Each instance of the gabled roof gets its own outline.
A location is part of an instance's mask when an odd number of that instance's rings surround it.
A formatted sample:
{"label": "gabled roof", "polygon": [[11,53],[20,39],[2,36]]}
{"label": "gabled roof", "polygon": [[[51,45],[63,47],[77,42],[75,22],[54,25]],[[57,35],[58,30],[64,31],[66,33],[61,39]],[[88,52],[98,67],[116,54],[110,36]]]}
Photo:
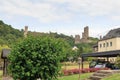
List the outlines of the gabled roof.
{"label": "gabled roof", "polygon": [[6,59],[9,53],[10,53],[10,49],[3,49],[2,52],[1,57],[2,59]]}
{"label": "gabled roof", "polygon": [[120,55],[120,50],[113,50],[115,51],[111,51],[101,52],[89,53],[87,53],[81,54],[81,57],[118,57],[116,56]]}
{"label": "gabled roof", "polygon": [[116,29],[110,30],[103,38],[102,40],[111,38],[120,37],[120,28],[118,28]]}

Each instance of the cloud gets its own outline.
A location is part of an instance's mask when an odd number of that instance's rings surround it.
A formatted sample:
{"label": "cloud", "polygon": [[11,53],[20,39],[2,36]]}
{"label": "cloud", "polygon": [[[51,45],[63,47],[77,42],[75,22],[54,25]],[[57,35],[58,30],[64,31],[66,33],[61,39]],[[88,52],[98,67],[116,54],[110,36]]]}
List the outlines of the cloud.
{"label": "cloud", "polygon": [[64,9],[63,11],[62,9],[61,11],[64,13],[66,14],[62,14],[56,13],[58,12],[56,11],[61,9],[56,8],[55,6],[51,4],[46,2],[42,2],[34,3],[29,1],[21,0],[16,0],[18,1],[14,0],[11,0],[7,1],[3,0],[1,3],[0,12],[2,12],[13,15],[13,16],[16,15],[20,15],[33,17],[38,19],[42,22],[49,22],[59,20],[57,21],[62,20],[69,20],[69,17],[72,15],[69,13],[65,13]]}
{"label": "cloud", "polygon": [[120,1],[118,0],[113,1],[115,0],[73,0],[75,1],[71,0],[73,1],[70,0],[69,3],[70,4],[69,9],[77,12],[81,12],[85,14],[91,15],[92,16],[107,15],[114,13],[120,13],[120,11],[118,9],[120,6]]}
{"label": "cloud", "polygon": [[120,19],[120,15],[114,15],[110,17],[112,18],[110,19],[117,21],[119,21]]}
{"label": "cloud", "polygon": [[[111,19],[115,19],[116,17],[112,17],[112,16],[116,16],[116,13],[119,16],[120,12],[118,9],[120,6],[120,1],[118,0],[0,0],[1,2],[0,8],[0,12],[4,12],[5,13],[13,16],[16,15],[20,15],[33,17],[38,19],[39,21],[47,23],[49,22],[60,21],[72,21],[73,18],[79,15],[88,15],[92,17],[97,16],[106,16],[104,15],[111,17]],[[120,17],[119,17],[116,18],[118,19],[120,19]]]}
{"label": "cloud", "polygon": [[[77,12],[81,14],[81,13],[86,14],[92,16],[97,16],[110,15],[119,14],[120,12],[118,9],[120,6],[120,1],[118,0],[73,0],[75,1],[71,0],[51,0],[50,1],[62,4],[64,3],[69,4],[66,8],[70,10],[72,12]],[[50,0],[48,0],[46,0],[48,1]]]}

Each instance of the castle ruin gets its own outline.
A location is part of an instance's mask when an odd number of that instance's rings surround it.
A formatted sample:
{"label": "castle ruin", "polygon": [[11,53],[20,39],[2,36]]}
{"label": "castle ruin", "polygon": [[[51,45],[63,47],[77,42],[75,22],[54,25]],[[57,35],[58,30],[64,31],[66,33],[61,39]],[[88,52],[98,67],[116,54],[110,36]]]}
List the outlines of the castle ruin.
{"label": "castle ruin", "polygon": [[75,44],[81,43],[80,42],[80,35],[75,35]]}
{"label": "castle ruin", "polygon": [[25,26],[24,35],[25,39],[27,37],[28,31],[28,26]]}
{"label": "castle ruin", "polygon": [[75,44],[82,43],[88,43],[89,41],[89,27],[87,25],[84,29],[84,32],[82,34],[82,38],[80,38],[80,35],[75,35]]}

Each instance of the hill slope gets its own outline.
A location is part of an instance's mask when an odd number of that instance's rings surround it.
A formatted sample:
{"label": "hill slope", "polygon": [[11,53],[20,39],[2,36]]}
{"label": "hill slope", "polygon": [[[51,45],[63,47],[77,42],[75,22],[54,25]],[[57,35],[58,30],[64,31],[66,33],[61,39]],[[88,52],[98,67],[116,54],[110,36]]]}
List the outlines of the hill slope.
{"label": "hill slope", "polygon": [[0,20],[0,45],[9,45],[16,41],[18,39],[22,37],[23,37],[23,32],[17,29],[12,28],[12,26],[10,25],[5,24],[4,22]]}
{"label": "hill slope", "polygon": [[[15,42],[20,38],[23,38],[23,34],[24,30],[21,30],[21,31],[17,29],[15,29],[10,25],[6,24],[2,21],[0,19],[0,45],[5,45],[3,44],[8,45],[9,45]],[[48,33],[34,32],[29,31],[28,34],[28,36],[32,36],[30,35],[35,36],[48,36],[57,38],[61,38],[67,41],[71,46],[72,48],[75,44],[74,43],[74,37],[72,36],[68,36],[63,34],[59,34],[56,32],[57,33],[50,32]],[[91,42],[89,43],[83,43],[76,45],[78,46],[80,46],[86,49],[83,51],[87,51],[85,50],[89,51],[89,48],[90,50],[94,43],[95,44],[98,40],[99,39],[95,38],[90,37]]]}

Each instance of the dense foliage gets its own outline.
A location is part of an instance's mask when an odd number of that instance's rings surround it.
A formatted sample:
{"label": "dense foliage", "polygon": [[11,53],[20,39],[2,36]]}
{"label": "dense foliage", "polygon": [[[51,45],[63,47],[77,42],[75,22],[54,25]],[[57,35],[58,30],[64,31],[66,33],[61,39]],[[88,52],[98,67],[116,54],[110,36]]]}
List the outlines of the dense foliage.
{"label": "dense foliage", "polygon": [[[93,37],[88,38],[92,41],[90,43],[86,43],[74,44],[74,38],[73,36],[69,36],[62,34],[58,34],[56,31],[55,33],[53,32],[46,33],[40,32],[33,32],[29,31],[28,34],[28,36],[40,36],[40,37],[44,36],[48,36],[52,38],[59,38],[63,39],[69,44],[70,44],[71,47],[75,46],[79,49],[76,51],[69,50],[69,53],[68,51],[67,56],[61,61],[67,61],[71,59],[76,60],[77,60],[77,57],[79,57],[81,53],[85,53],[92,52],[92,46],[99,40],[96,38],[91,38]],[[22,39],[23,39],[23,35],[24,31],[23,29],[21,30],[15,29],[10,25],[6,24],[2,21],[0,21],[0,45],[2,46],[6,45],[4,46],[9,46],[9,47]]]}
{"label": "dense foliage", "polygon": [[67,51],[69,47],[69,46],[65,41],[61,39],[57,39],[48,37],[29,37],[14,46],[11,50],[11,52],[9,56],[10,66],[9,64],[9,69],[11,74],[15,80],[19,79],[22,80],[37,80],[35,79],[39,78],[43,80],[55,80],[57,78],[60,68],[60,60],[64,57],[66,56]]}
{"label": "dense foliage", "polygon": [[58,34],[57,32],[53,33],[55,32],[44,33],[38,32],[33,32],[29,31],[28,34],[28,36],[32,36],[30,35],[35,36],[47,36],[57,38],[61,38],[68,42],[71,46],[74,46],[74,40],[73,36],[69,36],[62,34]]}
{"label": "dense foliage", "polygon": [[115,63],[116,67],[120,69],[120,56],[117,56],[116,61]]}
{"label": "dense foliage", "polygon": [[[90,40],[93,42],[87,43],[82,43],[76,44],[74,45],[78,48],[77,49],[72,51],[72,57],[73,61],[77,61],[78,59],[79,56],[80,58],[81,54],[84,54],[93,52],[93,45],[97,43],[96,42],[99,40],[97,39],[92,40],[93,38]],[[86,57],[85,60],[87,60]]]}
{"label": "dense foliage", "polygon": [[0,45],[10,45],[17,41],[18,39],[23,37],[23,32],[17,29],[12,28],[12,26],[10,25],[5,24],[4,22],[0,20]]}
{"label": "dense foliage", "polygon": [[78,49],[76,50],[72,50],[72,49],[71,47],[71,51],[70,49],[67,55],[62,61],[77,61],[78,60],[78,56],[79,58],[81,54],[84,53],[88,53],[93,52],[93,48],[92,48],[94,44],[95,46],[96,42],[97,44],[98,38],[89,37],[89,38],[91,42],[87,43],[84,43],[74,44],[74,37],[72,36],[67,36],[63,34],[54,33],[52,32],[46,33],[34,32],[30,32],[29,30],[29,35],[38,36],[49,36],[55,38],[61,38],[68,42],[70,45],[72,47],[76,46]]}

